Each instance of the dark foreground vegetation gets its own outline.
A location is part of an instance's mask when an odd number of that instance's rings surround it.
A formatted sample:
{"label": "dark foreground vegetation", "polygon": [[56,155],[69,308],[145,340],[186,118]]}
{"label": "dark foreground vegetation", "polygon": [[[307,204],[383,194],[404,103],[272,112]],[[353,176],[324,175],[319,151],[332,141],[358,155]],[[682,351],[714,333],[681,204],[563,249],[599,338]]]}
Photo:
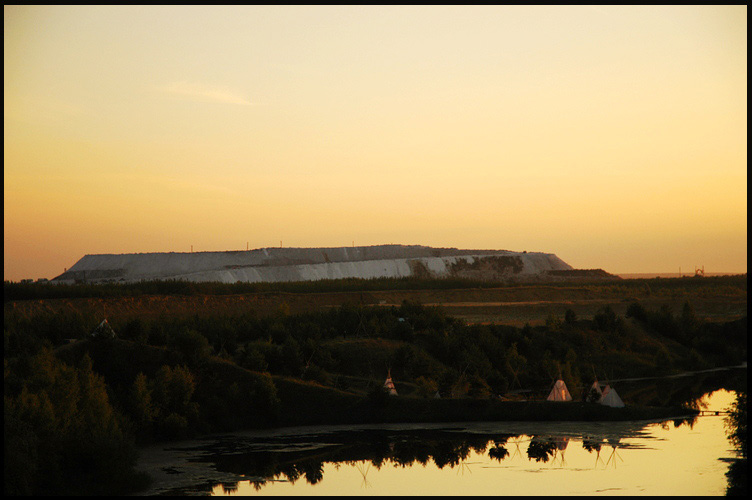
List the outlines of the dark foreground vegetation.
{"label": "dark foreground vegetation", "polygon": [[[443,309],[407,302],[397,307],[344,306],[291,314],[283,308],[263,316],[251,310],[231,314],[161,315],[156,318],[112,318],[100,328],[102,316],[74,310],[17,314],[6,300],[4,323],[4,390],[5,494],[123,494],[144,488],[149,480],[133,471],[139,445],[215,432],[288,425],[366,422],[478,420],[600,420],[674,417],[678,407],[692,405],[692,395],[665,391],[649,395],[620,392],[628,407],[620,410],[581,401],[595,376],[601,380],[660,375],[734,365],[747,360],[747,319],[710,323],[698,318],[688,300],[680,310],[648,308],[638,302],[630,303],[623,317],[607,306],[588,318],[580,318],[571,310],[561,317],[550,316],[543,326],[467,325],[447,315]],[[542,402],[554,379],[562,376],[577,403],[565,404]],[[388,372],[393,377],[399,396],[390,398],[381,388]]]}
{"label": "dark foreground vegetation", "polygon": [[731,408],[730,414],[726,419],[726,423],[730,442],[734,446],[737,456],[730,464],[729,469],[726,474],[728,479],[727,496],[739,496],[746,497],[748,493],[748,489],[747,485],[748,479],[747,445],[747,390],[743,392],[739,392]]}

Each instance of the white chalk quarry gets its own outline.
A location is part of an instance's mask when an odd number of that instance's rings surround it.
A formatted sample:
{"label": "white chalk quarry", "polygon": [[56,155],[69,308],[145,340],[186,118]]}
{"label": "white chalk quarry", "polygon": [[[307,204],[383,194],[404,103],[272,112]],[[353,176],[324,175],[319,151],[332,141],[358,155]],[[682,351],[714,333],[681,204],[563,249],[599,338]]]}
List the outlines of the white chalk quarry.
{"label": "white chalk quarry", "polygon": [[144,280],[184,280],[198,282],[263,282],[306,281],[348,278],[396,278],[413,276],[438,278],[459,277],[482,279],[521,279],[542,275],[549,271],[565,271],[573,268],[553,254],[533,252],[515,252],[503,250],[464,250],[453,248],[434,248],[425,246],[380,245],[376,246],[319,248],[266,248],[243,251],[173,253],[104,254],[85,256],[64,273],[52,281],[60,283],[87,282],[134,282]]}

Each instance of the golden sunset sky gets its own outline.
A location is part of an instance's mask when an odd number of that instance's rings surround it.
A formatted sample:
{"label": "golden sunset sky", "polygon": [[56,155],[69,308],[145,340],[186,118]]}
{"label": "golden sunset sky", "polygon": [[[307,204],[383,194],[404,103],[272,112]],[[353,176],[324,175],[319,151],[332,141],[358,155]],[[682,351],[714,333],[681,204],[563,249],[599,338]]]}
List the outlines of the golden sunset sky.
{"label": "golden sunset sky", "polygon": [[315,247],[399,243],[461,248],[551,252],[576,268],[602,268],[612,273],[691,272],[700,265],[708,272],[747,272],[747,6],[209,6],[4,6],[4,278],[53,278],[86,254],[239,250],[274,246]]}

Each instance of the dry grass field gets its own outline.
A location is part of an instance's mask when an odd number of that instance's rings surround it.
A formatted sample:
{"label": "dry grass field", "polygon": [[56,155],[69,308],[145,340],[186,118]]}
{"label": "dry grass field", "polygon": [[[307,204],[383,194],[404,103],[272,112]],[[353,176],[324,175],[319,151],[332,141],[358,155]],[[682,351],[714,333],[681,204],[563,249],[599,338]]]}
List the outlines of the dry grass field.
{"label": "dry grass field", "polygon": [[554,285],[537,284],[478,288],[304,292],[298,293],[275,291],[236,294],[146,295],[93,298],[62,298],[35,300],[13,300],[5,302],[5,311],[31,317],[41,312],[55,312],[77,311],[85,315],[92,314],[114,320],[126,320],[137,317],[156,318],[163,316],[225,315],[230,316],[252,313],[258,316],[306,312],[348,304],[354,306],[396,306],[405,301],[443,307],[448,314],[469,323],[490,323],[517,326],[543,324],[549,316],[562,319],[566,310],[571,308],[581,319],[590,318],[600,309],[608,305],[619,315],[623,316],[630,302],[638,301],[650,309],[666,305],[677,313],[687,300],[691,303],[698,317],[711,321],[735,320],[747,314],[746,276],[734,278],[707,278],[700,282],[693,279],[623,280],[619,282]]}

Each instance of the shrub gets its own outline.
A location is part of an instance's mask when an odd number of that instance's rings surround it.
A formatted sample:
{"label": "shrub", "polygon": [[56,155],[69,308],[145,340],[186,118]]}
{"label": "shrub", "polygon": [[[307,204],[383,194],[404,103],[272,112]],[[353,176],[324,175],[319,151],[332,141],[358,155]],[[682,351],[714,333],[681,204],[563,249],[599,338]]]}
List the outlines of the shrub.
{"label": "shrub", "polygon": [[593,320],[597,330],[605,332],[612,332],[616,331],[618,318],[613,310],[610,306],[605,306],[594,315]]}
{"label": "shrub", "polygon": [[205,362],[210,354],[211,349],[207,338],[195,330],[191,329],[184,329],[171,336],[169,344],[170,348],[181,353],[187,363],[191,366],[198,366]]}
{"label": "shrub", "polygon": [[187,436],[188,422],[186,418],[176,413],[170,413],[165,419],[160,422],[159,427],[160,436],[168,440],[174,440],[183,439]]}
{"label": "shrub", "polygon": [[575,312],[571,309],[568,308],[565,312],[564,320],[565,324],[571,326],[577,323],[577,316]]}
{"label": "shrub", "polygon": [[415,381],[418,386],[418,396],[425,398],[433,398],[438,390],[438,384],[432,379],[420,376]]}
{"label": "shrub", "polygon": [[255,371],[263,372],[268,370],[268,364],[264,355],[259,349],[249,344],[239,353],[238,364],[244,368]]}
{"label": "shrub", "polygon": [[392,397],[387,389],[382,385],[378,384],[369,391],[367,395],[367,400],[369,404],[376,408],[383,408],[387,407],[390,402],[390,398]]}
{"label": "shrub", "polygon": [[331,376],[325,370],[318,366],[314,364],[310,364],[304,371],[302,376],[303,380],[309,380],[314,381],[320,384],[328,386],[332,384]]}

